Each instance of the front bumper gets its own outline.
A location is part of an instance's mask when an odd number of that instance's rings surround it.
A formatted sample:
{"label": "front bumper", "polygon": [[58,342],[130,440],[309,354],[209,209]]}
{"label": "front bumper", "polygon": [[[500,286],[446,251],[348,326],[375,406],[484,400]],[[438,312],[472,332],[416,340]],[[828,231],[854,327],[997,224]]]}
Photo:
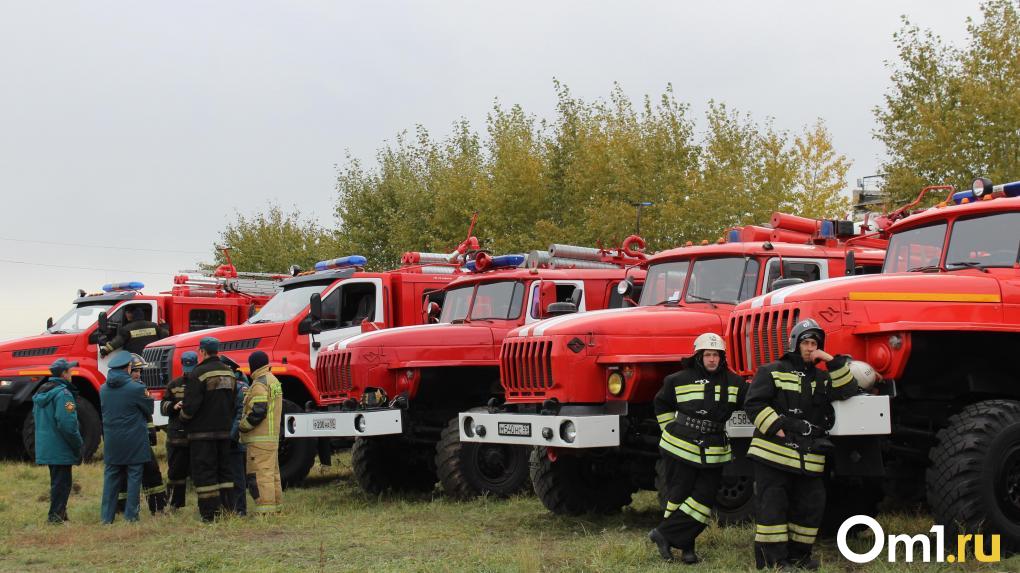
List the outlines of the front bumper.
{"label": "front bumper", "polygon": [[[460,440],[466,442],[558,447],[576,449],[621,446],[621,416],[609,414],[554,415],[475,412],[459,413]],[[890,406],[888,396],[858,396],[835,404],[836,422],[829,435],[836,436],[886,435],[890,433]],[[736,411],[726,425],[726,433],[732,439],[750,439],[754,432],[754,427],[743,411]],[[566,432],[568,422],[572,424],[572,432]]]}
{"label": "front bumper", "polygon": [[288,414],[284,416],[285,438],[341,438],[398,435],[403,433],[403,411],[399,409],[339,412],[316,412],[296,414]]}
{"label": "front bumper", "polygon": [[5,415],[9,412],[19,410],[22,405],[31,406],[33,395],[46,377],[21,375],[13,376],[0,376],[0,416]]}

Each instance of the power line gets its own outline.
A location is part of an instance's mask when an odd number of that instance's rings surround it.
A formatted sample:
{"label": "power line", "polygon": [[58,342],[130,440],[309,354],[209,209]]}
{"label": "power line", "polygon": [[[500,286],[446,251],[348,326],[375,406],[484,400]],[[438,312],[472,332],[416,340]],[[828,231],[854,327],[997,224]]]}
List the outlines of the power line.
{"label": "power line", "polygon": [[167,249],[158,249],[104,245],[86,244],[36,240],[0,237],[0,241],[41,244],[59,246],[79,247],[88,248],[119,250],[144,252],[186,254],[191,254],[206,255],[209,253],[196,251]]}
{"label": "power line", "polygon": [[0,259],[0,263],[18,264],[25,265],[65,269],[83,270],[107,272],[115,272],[129,274],[139,274],[167,276],[173,273],[160,273],[143,271],[119,269],[100,268],[80,266],[61,265],[14,260]]}

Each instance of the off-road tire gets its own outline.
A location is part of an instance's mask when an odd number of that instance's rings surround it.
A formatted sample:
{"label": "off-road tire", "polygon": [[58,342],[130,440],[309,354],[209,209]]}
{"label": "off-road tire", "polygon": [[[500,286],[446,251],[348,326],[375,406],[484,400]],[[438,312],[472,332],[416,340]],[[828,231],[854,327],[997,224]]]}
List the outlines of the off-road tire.
{"label": "off-road tire", "polygon": [[508,497],[525,490],[530,484],[530,446],[498,444],[483,444],[475,442],[460,442],[459,417],[451,420],[443,431],[436,447],[436,467],[440,483],[446,495],[458,499],[470,499],[484,495]]}
{"label": "off-road tire", "polygon": [[[102,423],[99,413],[93,404],[83,398],[78,398],[76,407],[80,433],[83,439],[82,458],[84,462],[91,462],[98,449],[102,436]],[[29,409],[22,424],[21,434],[24,451],[29,460],[35,461],[35,426],[33,412]]]}
{"label": "off-road tire", "polygon": [[938,444],[929,451],[930,465],[926,473],[927,498],[936,523],[945,525],[948,540],[960,533],[983,533],[986,550],[993,534],[1001,534],[1002,551],[1010,553],[1020,550],[1020,402],[1009,400],[986,400],[968,406],[949,419],[948,426],[937,433]]}
{"label": "off-road tire", "polygon": [[280,418],[280,437],[278,453],[281,484],[284,489],[300,485],[308,475],[315,462],[318,453],[317,442],[315,438],[285,438],[284,426],[286,414],[302,413],[302,409],[294,402],[284,399],[282,403],[282,414]]}
{"label": "off-road tire", "polygon": [[364,491],[371,494],[378,494],[386,491],[426,493],[433,490],[437,480],[435,471],[424,461],[425,457],[415,450],[415,446],[402,437],[382,436],[384,437],[357,437],[351,450],[353,470],[357,482]]}
{"label": "off-road tire", "polygon": [[[720,525],[729,526],[748,522],[754,518],[754,507],[753,476],[724,476],[713,509]],[[655,463],[655,484],[660,508],[664,511],[666,506],[665,463],[661,457]]]}
{"label": "off-road tire", "polygon": [[587,513],[604,514],[615,513],[631,503],[633,494],[637,489],[625,473],[619,472],[614,474],[598,470],[599,466],[610,467],[619,466],[593,454],[585,453],[578,455],[560,455],[556,462],[549,461],[546,447],[535,447],[531,454],[530,472],[535,491],[547,509],[556,514],[565,515],[579,515]]}

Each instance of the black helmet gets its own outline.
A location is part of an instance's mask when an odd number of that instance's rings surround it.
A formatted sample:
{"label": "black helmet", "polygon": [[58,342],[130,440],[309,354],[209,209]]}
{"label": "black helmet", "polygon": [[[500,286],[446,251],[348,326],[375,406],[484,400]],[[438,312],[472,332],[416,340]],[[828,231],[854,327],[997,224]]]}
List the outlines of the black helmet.
{"label": "black helmet", "polygon": [[787,351],[793,353],[798,352],[800,342],[805,339],[813,339],[817,341],[819,350],[824,348],[825,335],[824,331],[814,319],[806,319],[797,323],[791,331],[788,343]]}

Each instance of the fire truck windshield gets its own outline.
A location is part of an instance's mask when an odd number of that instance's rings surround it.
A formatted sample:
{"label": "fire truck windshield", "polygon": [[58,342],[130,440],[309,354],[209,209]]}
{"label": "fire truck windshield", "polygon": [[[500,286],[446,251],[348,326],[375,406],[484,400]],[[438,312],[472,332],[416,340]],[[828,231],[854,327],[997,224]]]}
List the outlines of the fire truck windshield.
{"label": "fire truck windshield", "polygon": [[[740,257],[725,257],[695,260],[692,269],[690,261],[675,261],[653,265],[649,268],[639,304],[641,306],[653,306],[666,303],[673,304],[679,303],[681,299],[688,303],[715,303],[734,304],[752,297],[756,294],[756,287],[760,264],[757,259]],[[686,296],[680,297],[687,280]],[[687,282],[688,269],[692,277]]]}
{"label": "fire truck windshield", "polygon": [[288,321],[309,305],[311,294],[320,293],[324,290],[323,284],[310,284],[289,289],[278,293],[263,306],[260,311],[249,319],[247,323],[252,324]]}
{"label": "fire truck windshield", "polygon": [[938,223],[919,227],[896,233],[892,237],[889,244],[883,269],[883,273],[888,273],[918,271],[926,271],[931,272],[938,271],[945,238],[946,226],[945,222]]}
{"label": "fire truck windshield", "polygon": [[944,266],[948,270],[967,267],[1001,267],[1012,268],[1020,259],[1020,212],[1007,212],[993,215],[958,220],[954,223],[949,242]]}
{"label": "fire truck windshield", "polygon": [[73,307],[62,316],[54,322],[53,326],[47,329],[47,333],[54,334],[80,333],[98,321],[98,315],[102,312],[108,311],[112,306],[112,304],[94,304],[92,305],[82,305]]}
{"label": "fire truck windshield", "polygon": [[487,283],[454,289],[447,292],[440,318],[440,323],[451,323],[464,321],[470,311],[470,320],[505,320],[518,318],[522,310],[525,288],[522,283],[514,281],[502,281]]}

